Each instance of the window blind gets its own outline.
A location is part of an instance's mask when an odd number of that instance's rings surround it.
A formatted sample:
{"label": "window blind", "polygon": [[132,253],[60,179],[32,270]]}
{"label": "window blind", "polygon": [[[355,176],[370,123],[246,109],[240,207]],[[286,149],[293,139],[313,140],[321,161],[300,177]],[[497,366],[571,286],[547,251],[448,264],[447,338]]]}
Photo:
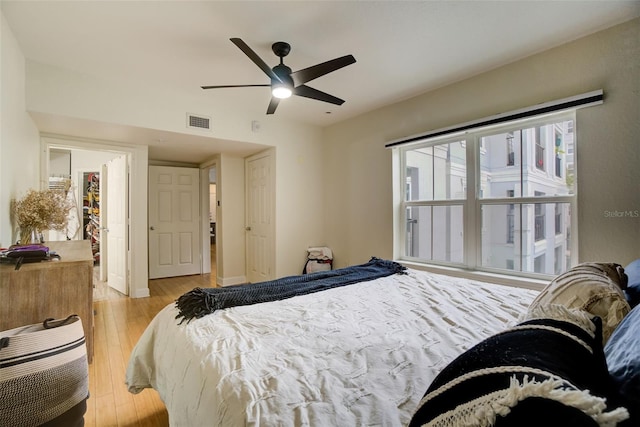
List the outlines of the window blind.
{"label": "window blind", "polygon": [[603,89],[594,91],[571,97],[548,102],[525,108],[479,119],[464,123],[444,128],[434,130],[421,134],[390,142],[385,145],[386,148],[391,148],[423,140],[429,138],[462,132],[472,129],[518,120],[549,113],[601,104],[604,98]]}

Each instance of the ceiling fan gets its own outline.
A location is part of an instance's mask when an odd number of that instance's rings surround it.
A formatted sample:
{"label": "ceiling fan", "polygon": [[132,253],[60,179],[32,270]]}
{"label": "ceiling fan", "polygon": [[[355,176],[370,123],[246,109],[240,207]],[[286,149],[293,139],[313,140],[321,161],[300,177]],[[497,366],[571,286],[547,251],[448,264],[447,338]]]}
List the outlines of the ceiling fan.
{"label": "ceiling fan", "polygon": [[280,100],[295,95],[326,102],[337,105],[341,105],[346,101],[306,85],[305,83],[356,62],[355,58],[351,54],[293,72],[283,62],[283,58],[289,54],[291,47],[288,43],[280,41],[273,43],[272,52],[281,59],[279,64],[271,68],[240,38],[229,39],[252,60],[271,80],[271,84],[231,85],[200,86],[204,89],[209,89],[243,87],[271,87],[272,97],[267,110],[267,114],[274,114]]}

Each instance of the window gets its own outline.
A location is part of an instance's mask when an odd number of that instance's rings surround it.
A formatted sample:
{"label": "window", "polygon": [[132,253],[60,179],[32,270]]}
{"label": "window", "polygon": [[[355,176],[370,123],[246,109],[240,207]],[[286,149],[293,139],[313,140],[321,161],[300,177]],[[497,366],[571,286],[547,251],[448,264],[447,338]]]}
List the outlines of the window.
{"label": "window", "polygon": [[513,133],[508,133],[506,137],[507,143],[507,166],[514,166],[515,164],[515,155],[513,143],[514,136]]}
{"label": "window", "polygon": [[556,202],[555,207],[555,234],[557,235],[562,233],[562,204]]}
{"label": "window", "polygon": [[546,259],[545,254],[541,254],[534,259],[534,272],[539,273],[541,273],[545,271],[545,267]]}
{"label": "window", "polygon": [[[510,243],[513,244],[514,242],[515,220],[514,216],[515,208],[515,204],[508,204],[507,207],[507,236],[506,243]],[[514,190],[507,190],[507,197],[513,198],[515,194]]]}
{"label": "window", "polygon": [[544,152],[545,148],[541,140],[541,136],[540,127],[536,127],[533,133],[533,137],[535,141],[535,161],[536,167],[540,170],[544,170],[544,164],[545,166],[544,157],[545,153]]}
{"label": "window", "polygon": [[[534,226],[535,230],[534,234],[536,242],[545,239],[545,205],[541,203],[535,203],[535,219]],[[542,196],[545,194],[538,191],[534,191],[535,196]]]}
{"label": "window", "polygon": [[[406,211],[406,229],[405,252],[406,256],[427,260],[433,260],[458,263],[462,262],[463,237],[462,228],[462,207],[465,196],[466,164],[466,148],[459,142],[448,143],[422,147],[405,152],[406,176],[411,179],[411,191],[405,191]],[[414,204],[413,201],[422,201],[427,203]]]}
{"label": "window", "polygon": [[[555,173],[539,174],[544,168],[544,153],[554,153],[559,130],[565,149],[575,149],[574,113],[562,113],[467,131],[463,135],[443,136],[421,140],[397,148],[404,196],[397,211],[401,216],[395,236],[399,241],[397,258],[420,263],[459,266],[469,270],[493,271],[526,276],[551,275],[571,261],[569,237],[576,197],[573,177],[575,173],[574,156],[566,156],[566,168],[572,171],[572,179],[558,179]],[[545,234],[555,230],[555,239]]]}
{"label": "window", "polygon": [[554,274],[558,275],[562,273],[564,269],[563,264],[562,247],[556,247],[555,249],[554,270]]}
{"label": "window", "polygon": [[560,131],[556,130],[555,135],[555,175],[558,177],[562,177],[562,161],[561,154],[563,153],[562,146],[562,135]]}
{"label": "window", "polygon": [[514,260],[510,259],[507,259],[506,262],[506,269],[509,270],[514,270]]}
{"label": "window", "polygon": [[[418,230],[413,228],[417,225],[417,220],[412,217],[412,210],[408,207],[406,213],[406,219],[407,223],[406,230],[407,234],[406,239],[406,252],[409,256],[413,256],[416,251],[414,244],[413,236],[418,234]],[[408,200],[414,198],[412,182],[413,180],[417,180],[417,176],[418,168],[410,168],[407,170],[406,185],[406,191],[405,198]]]}

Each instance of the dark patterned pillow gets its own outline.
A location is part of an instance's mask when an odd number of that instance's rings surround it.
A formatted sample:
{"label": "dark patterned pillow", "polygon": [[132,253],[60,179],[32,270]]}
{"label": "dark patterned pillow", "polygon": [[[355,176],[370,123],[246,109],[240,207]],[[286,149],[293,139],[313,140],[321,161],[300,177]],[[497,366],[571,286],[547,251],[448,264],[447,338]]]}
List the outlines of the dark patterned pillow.
{"label": "dark patterned pillow", "polygon": [[561,321],[556,318],[531,319],[480,343],[458,357],[437,376],[422,399],[411,421],[410,426],[577,426],[613,426],[629,417],[626,408],[608,408],[606,398],[612,391],[601,342],[602,326],[599,318],[590,319],[588,313],[568,310],[561,307],[567,314]]}

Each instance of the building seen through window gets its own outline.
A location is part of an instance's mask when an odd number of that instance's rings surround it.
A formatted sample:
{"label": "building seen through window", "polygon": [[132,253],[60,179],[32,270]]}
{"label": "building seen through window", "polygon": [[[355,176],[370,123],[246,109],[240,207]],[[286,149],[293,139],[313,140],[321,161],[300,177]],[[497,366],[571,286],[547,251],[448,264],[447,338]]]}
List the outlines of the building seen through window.
{"label": "building seen through window", "polygon": [[469,132],[462,136],[422,142],[399,150],[403,164],[405,191],[403,203],[404,220],[400,221],[403,245],[402,258],[420,262],[456,265],[479,270],[508,270],[513,273],[540,274],[552,275],[569,267],[571,263],[571,217],[575,208],[575,127],[573,114],[564,114]]}

